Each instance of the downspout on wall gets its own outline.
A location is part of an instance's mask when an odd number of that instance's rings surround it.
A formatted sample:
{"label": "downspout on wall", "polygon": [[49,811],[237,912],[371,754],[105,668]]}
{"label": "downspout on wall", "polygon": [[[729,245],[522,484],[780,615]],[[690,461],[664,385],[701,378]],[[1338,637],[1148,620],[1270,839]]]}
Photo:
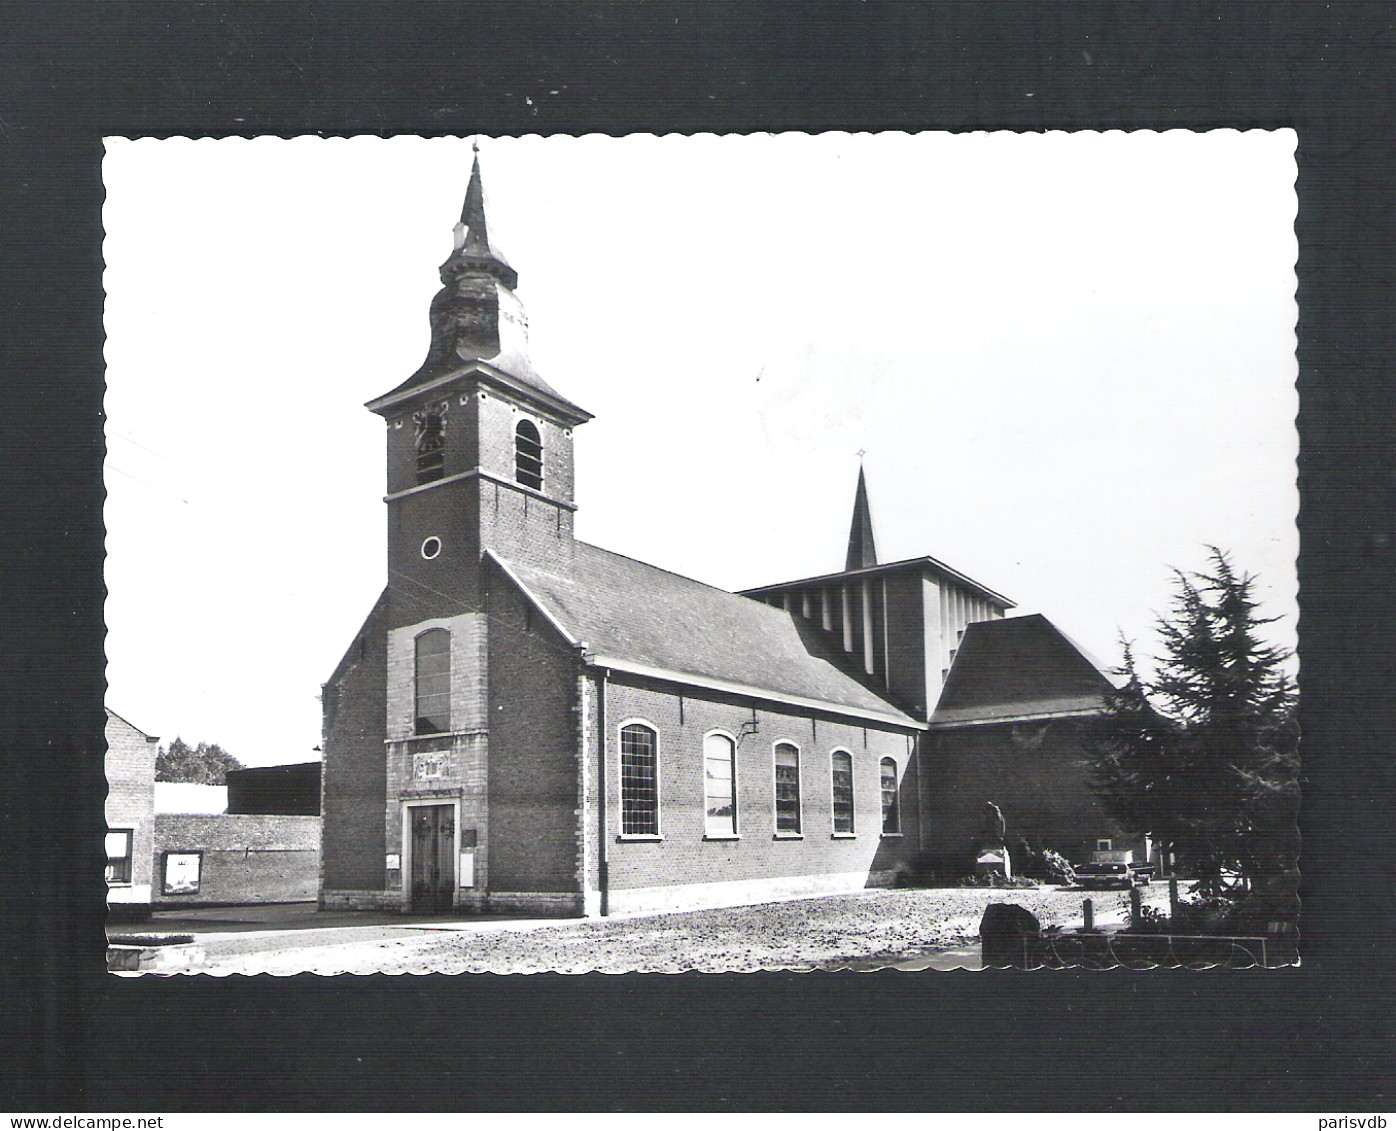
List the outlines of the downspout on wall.
{"label": "downspout on wall", "polygon": [[598,790],[599,796],[598,811],[599,833],[598,867],[599,913],[601,917],[609,917],[609,861],[607,765],[608,761],[607,741],[607,682],[610,670],[601,667],[599,675],[598,716],[599,741],[598,748]]}

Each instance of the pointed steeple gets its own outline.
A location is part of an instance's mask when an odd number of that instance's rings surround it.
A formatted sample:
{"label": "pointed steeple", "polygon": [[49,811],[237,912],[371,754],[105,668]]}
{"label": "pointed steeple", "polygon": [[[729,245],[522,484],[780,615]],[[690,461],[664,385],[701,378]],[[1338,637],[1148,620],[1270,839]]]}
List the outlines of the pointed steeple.
{"label": "pointed steeple", "polygon": [[483,186],[477,145],[459,222],[455,225],[453,249],[440,268],[441,288],[433,298],[429,313],[431,340],[424,362],[405,382],[367,404],[372,410],[383,414],[424,389],[435,389],[441,382],[468,371],[482,373],[509,389],[580,420],[591,416],[562,396],[535,372],[528,354],[528,316],[514,291],[519,277],[490,237],[487,219],[487,197]]}
{"label": "pointed steeple", "polygon": [[860,468],[848,546],[845,570],[851,571],[878,565],[864,470],[860,463]]}
{"label": "pointed steeple", "polygon": [[517,274],[499,250],[491,244],[488,233],[485,196],[481,176],[477,145],[459,223],[454,228],[454,251],[441,268],[442,283],[449,285],[465,274],[488,274],[512,290],[517,285]]}

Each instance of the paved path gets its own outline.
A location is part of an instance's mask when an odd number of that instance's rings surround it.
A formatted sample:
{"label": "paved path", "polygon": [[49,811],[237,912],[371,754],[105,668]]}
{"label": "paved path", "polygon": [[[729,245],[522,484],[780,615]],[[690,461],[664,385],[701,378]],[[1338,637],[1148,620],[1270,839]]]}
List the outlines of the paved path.
{"label": "paved path", "polygon": [[146,924],[112,926],[108,934],[191,934],[210,958],[262,953],[275,953],[340,945],[381,943],[396,940],[421,940],[445,932],[473,932],[539,929],[577,921],[552,918],[526,919],[504,915],[473,915],[468,918],[446,917],[414,917],[397,913],[320,910],[314,902],[155,911]]}

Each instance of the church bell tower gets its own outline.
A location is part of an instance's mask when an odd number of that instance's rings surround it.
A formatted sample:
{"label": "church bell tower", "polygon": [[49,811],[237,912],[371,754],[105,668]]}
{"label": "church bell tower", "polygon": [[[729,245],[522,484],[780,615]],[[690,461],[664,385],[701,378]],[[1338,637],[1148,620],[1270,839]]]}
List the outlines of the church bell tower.
{"label": "church bell tower", "polygon": [[536,373],[528,357],[526,313],[514,292],[518,276],[491,238],[477,153],[451,252],[439,270],[442,285],[430,307],[431,340],[425,361],[407,380],[366,406],[386,421],[388,568],[384,706],[386,887],[401,892],[402,906],[424,912],[483,906],[492,881],[490,779],[498,770],[491,766],[490,668],[492,621],[485,553],[565,577],[573,566],[573,430],[591,415],[561,396]]}
{"label": "church bell tower", "polygon": [[430,307],[431,340],[426,359],[409,379],[366,406],[386,420],[390,615],[391,627],[411,625],[425,619],[481,609],[480,561],[485,548],[552,572],[568,570],[572,556],[574,499],[572,430],[592,416],[559,394],[535,372],[529,358],[527,316],[514,290],[518,276],[490,235],[477,151],[451,253],[440,268],[441,287]]}

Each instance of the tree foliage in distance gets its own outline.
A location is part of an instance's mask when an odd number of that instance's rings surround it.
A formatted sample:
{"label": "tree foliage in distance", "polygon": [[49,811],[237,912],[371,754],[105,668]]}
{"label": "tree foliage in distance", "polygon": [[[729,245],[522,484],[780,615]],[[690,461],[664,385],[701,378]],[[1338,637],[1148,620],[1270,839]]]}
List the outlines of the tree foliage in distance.
{"label": "tree foliage in distance", "polygon": [[1278,892],[1297,890],[1299,769],[1297,728],[1294,719],[1297,691],[1284,669],[1289,654],[1262,642],[1256,630],[1275,619],[1258,617],[1253,576],[1236,573],[1225,553],[1212,547],[1210,572],[1195,574],[1176,573],[1177,588],[1172,615],[1159,620],[1163,649],[1151,679],[1140,674],[1132,648],[1125,644],[1124,685],[1107,696],[1106,710],[1090,735],[1092,783],[1108,812],[1131,834],[1153,836],[1196,873],[1205,895],[1221,892],[1227,872],[1239,875],[1245,888]]}
{"label": "tree foliage in distance", "polygon": [[163,782],[179,782],[216,785],[226,785],[226,771],[244,768],[239,760],[215,744],[201,742],[192,748],[180,737],[176,737],[168,746],[159,748],[156,761],[156,780]]}

